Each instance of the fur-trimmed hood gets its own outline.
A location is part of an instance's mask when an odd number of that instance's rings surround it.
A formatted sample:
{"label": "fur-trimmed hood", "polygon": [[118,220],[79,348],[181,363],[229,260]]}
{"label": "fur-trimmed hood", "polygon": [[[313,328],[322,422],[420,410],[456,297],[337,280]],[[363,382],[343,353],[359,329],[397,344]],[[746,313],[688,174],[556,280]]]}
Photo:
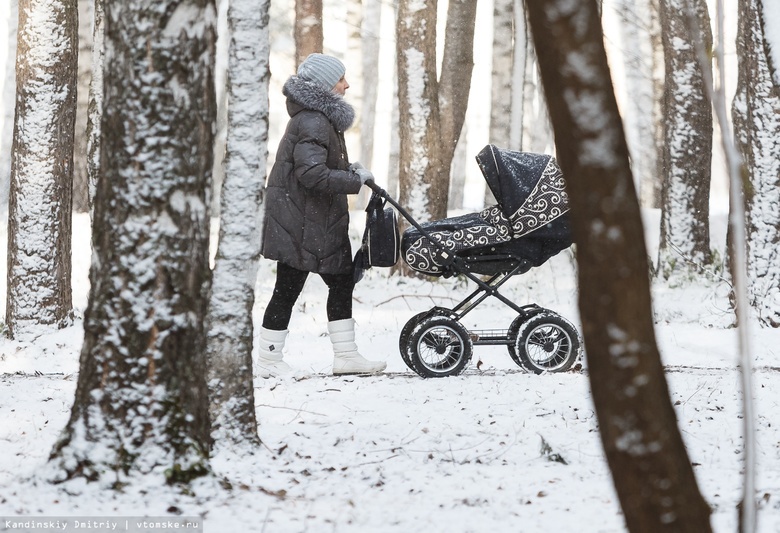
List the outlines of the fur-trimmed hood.
{"label": "fur-trimmed hood", "polygon": [[306,109],[322,112],[339,132],[343,132],[353,125],[355,117],[355,112],[352,106],[339,94],[326,90],[316,83],[305,80],[293,74],[283,86],[283,93],[288,99],[288,111],[291,116],[298,112],[296,105]]}

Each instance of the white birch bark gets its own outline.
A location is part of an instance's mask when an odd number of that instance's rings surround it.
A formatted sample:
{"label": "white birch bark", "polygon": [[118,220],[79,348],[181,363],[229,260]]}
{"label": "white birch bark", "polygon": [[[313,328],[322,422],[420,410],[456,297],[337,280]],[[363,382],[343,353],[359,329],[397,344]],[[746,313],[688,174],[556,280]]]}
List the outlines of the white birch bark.
{"label": "white birch bark", "polygon": [[620,23],[619,28],[623,53],[623,68],[625,80],[626,108],[623,114],[626,137],[631,155],[632,170],[642,207],[653,207],[652,198],[653,181],[657,179],[657,162],[656,145],[653,141],[654,123],[655,115],[647,111],[654,108],[655,102],[659,100],[654,93],[653,70],[652,29],[653,25],[651,9],[648,0],[619,0],[615,6]]}
{"label": "white birch bark", "polygon": [[0,81],[0,99],[0,107],[2,111],[2,127],[0,131],[0,222],[4,221],[7,215],[9,187],[10,183],[11,151],[13,136],[14,110],[15,94],[16,90],[15,79],[15,65],[18,16],[18,0],[10,0],[0,3],[0,42],[4,43],[6,47],[3,62],[2,77]]}
{"label": "white birch bark", "polygon": [[[494,0],[493,15],[493,36],[491,105],[489,135],[488,142],[503,148],[509,148],[511,136],[511,129],[513,86],[513,71],[514,29],[513,24],[514,0]],[[485,189],[484,205],[494,205],[497,201],[486,184]]]}
{"label": "white birch bark", "polygon": [[225,439],[235,442],[247,441],[258,444],[252,380],[252,359],[253,335],[252,312],[260,252],[261,210],[265,182],[269,119],[269,57],[270,53],[269,14],[270,0],[231,0],[228,12],[230,37],[228,74],[229,78],[227,145],[225,164],[225,178],[222,190],[219,244],[215,261],[208,315],[207,347],[213,433],[216,447]]}
{"label": "white birch bark", "polygon": [[527,28],[525,10],[522,0],[515,0],[513,9],[514,31],[513,64],[512,69],[510,131],[508,147],[512,150],[519,151],[523,150],[523,130],[525,91],[526,65],[528,57],[528,49],[530,45],[527,33]]}
{"label": "white birch bark", "polygon": [[89,88],[89,105],[87,123],[87,157],[88,189],[90,213],[93,213],[100,168],[100,151],[101,123],[103,108],[103,78],[105,47],[104,0],[94,0],[93,9],[92,46],[92,75]]}
{"label": "white birch bark", "polygon": [[360,115],[360,127],[361,133],[359,159],[368,169],[372,168],[374,153],[374,137],[379,76],[378,66],[379,62],[381,22],[381,0],[363,0],[363,14],[361,29],[363,84],[363,94]]}

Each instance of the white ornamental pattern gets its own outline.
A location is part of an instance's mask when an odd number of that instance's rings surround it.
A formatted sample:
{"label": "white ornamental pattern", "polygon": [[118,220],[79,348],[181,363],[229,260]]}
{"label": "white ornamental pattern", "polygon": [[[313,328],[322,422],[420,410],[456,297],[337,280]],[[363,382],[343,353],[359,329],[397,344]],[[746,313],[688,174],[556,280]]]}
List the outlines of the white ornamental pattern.
{"label": "white ornamental pattern", "polygon": [[[450,231],[430,231],[430,235],[443,247],[450,253],[456,253],[465,249],[478,248],[506,242],[511,240],[507,231],[501,231],[497,228],[488,224],[477,224],[471,227]],[[424,236],[420,236],[417,240],[412,243],[405,252],[405,262],[416,271],[424,273],[435,274],[441,273],[444,269],[442,264],[437,261],[440,249],[435,246]]]}
{"label": "white ornamental pattern", "polygon": [[519,238],[552,221],[569,211],[568,195],[565,190],[565,181],[558,165],[551,159],[544,171],[542,176],[531,193],[523,204],[510,218],[513,237]]}

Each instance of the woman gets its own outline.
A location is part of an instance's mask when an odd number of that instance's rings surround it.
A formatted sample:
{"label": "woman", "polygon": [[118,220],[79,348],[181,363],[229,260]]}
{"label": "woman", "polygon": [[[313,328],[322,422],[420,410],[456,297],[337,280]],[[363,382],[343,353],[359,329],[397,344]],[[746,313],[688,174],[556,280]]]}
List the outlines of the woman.
{"label": "woman", "polygon": [[343,132],[352,125],[355,114],[353,108],[342,98],[349,86],[345,78],[345,67],[336,57],[316,53],[308,56],[283,87],[290,119],[278,149],[275,162],[268,178],[262,256],[277,261],[277,277],[273,294],[265,313],[260,334],[257,373],[266,377],[288,374],[293,370],[283,359],[282,350],[286,340],[292,310],[310,272],[319,274],[329,289],[327,304],[328,329],[334,352],[333,374],[376,373],[384,370],[387,363],[367,360],[357,352],[352,314],[353,273],[351,247],[348,235],[349,219],[347,194],[357,194],[367,179],[373,179],[371,173],[358,164],[350,166]]}

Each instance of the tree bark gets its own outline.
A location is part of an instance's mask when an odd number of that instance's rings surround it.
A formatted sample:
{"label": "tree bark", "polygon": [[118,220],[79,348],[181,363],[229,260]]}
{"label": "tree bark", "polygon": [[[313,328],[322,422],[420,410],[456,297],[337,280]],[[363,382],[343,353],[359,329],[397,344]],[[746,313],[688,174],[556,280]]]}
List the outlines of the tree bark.
{"label": "tree bark", "polygon": [[[509,148],[511,133],[511,127],[513,96],[515,90],[522,91],[522,87],[514,87],[514,50],[517,43],[514,39],[514,16],[515,0],[494,0],[493,15],[493,29],[491,103],[489,134],[489,143],[505,148]],[[497,202],[489,187],[485,186],[484,205],[492,205]]]}
{"label": "tree bark", "polygon": [[577,247],[579,298],[592,392],[603,444],[627,526],[632,533],[669,531],[698,533],[710,531],[709,508],[701,496],[677,424],[654,335],[646,253],[642,224],[621,120],[612,88],[598,8],[594,0],[573,3],[567,0],[525,0],[556,140],[557,154],[571,195],[573,239]]}
{"label": "tree bark", "polygon": [[88,119],[89,99],[89,91],[92,75],[91,57],[93,48],[92,43],[92,25],[93,19],[92,10],[93,0],[78,0],[78,14],[79,18],[78,39],[78,81],[76,123],[74,142],[73,191],[73,211],[77,213],[86,213],[90,211],[88,179],[88,136],[86,126]]}
{"label": "tree bark", "polygon": [[0,2],[0,15],[6,39],[3,43],[5,50],[3,77],[0,81],[0,96],[2,104],[3,122],[3,127],[0,133],[0,222],[6,219],[8,212],[8,206],[10,182],[10,175],[13,134],[14,115],[15,107],[13,103],[16,90],[15,83],[15,67],[18,15],[18,0],[10,0],[6,2]]}
{"label": "tree bark", "polygon": [[96,191],[100,170],[100,153],[101,123],[103,107],[103,76],[105,45],[104,0],[94,0],[93,9],[93,31],[92,40],[93,44],[91,61],[92,67],[91,71],[92,75],[89,88],[89,100],[88,117],[86,129],[87,143],[88,198],[91,215],[94,208]]}
{"label": "tree bark", "polygon": [[296,67],[302,63],[310,53],[322,53],[323,49],[323,13],[322,0],[295,0],[295,13],[294,36],[296,51]]}
{"label": "tree bark", "polygon": [[[625,94],[626,110],[624,117],[628,145],[631,153],[632,171],[635,177],[639,192],[640,206],[651,208],[659,207],[661,203],[655,201],[655,189],[659,189],[659,198],[661,180],[658,175],[658,147],[662,144],[654,142],[655,121],[660,119],[656,113],[650,112],[661,99],[661,93],[655,94],[655,84],[653,78],[653,68],[655,57],[653,46],[654,31],[653,12],[650,0],[620,0],[617,4],[616,8],[620,22],[620,32],[625,78]],[[660,55],[664,56],[661,48]]]}
{"label": "tree bark", "polygon": [[400,188],[400,202],[418,222],[445,218],[448,193],[448,174],[442,173],[442,141],[439,130],[440,123],[436,63],[436,2],[423,3],[411,0],[400,0],[396,25],[399,99],[400,166],[399,182]]}
{"label": "tree bark", "polygon": [[711,170],[713,125],[711,104],[704,82],[704,66],[700,64],[696,48],[698,39],[706,51],[712,48],[712,37],[706,0],[696,0],[694,10],[700,32],[695,36],[689,23],[689,0],[660,0],[660,12],[666,69],[663,105],[664,127],[662,210],[657,275],[666,278],[679,274],[685,277],[698,271],[698,266],[712,263],[709,233],[709,203]]}
{"label": "tree bark", "polygon": [[17,89],[9,205],[8,262],[6,325],[10,335],[22,339],[31,339],[53,327],[62,327],[68,324],[72,309],[71,283],[71,197],[76,97],[78,17],[76,0],[24,0],[19,3],[19,25],[16,69]]}
{"label": "tree bark", "polygon": [[739,3],[739,29],[737,41],[737,53],[739,60],[738,84],[732,112],[737,142],[745,164],[745,193],[748,295],[751,307],[762,324],[775,328],[780,327],[780,241],[780,89],[777,72],[773,76],[762,16],[762,4],[760,0],[746,0]]}
{"label": "tree bark", "polygon": [[204,324],[209,283],[208,254],[209,229],[208,194],[212,165],[212,148],[215,108],[213,78],[216,12],[213,0],[128,0],[105,3],[106,61],[101,164],[95,207],[90,297],[84,320],[85,332],[76,395],[69,422],[51,457],[58,470],[52,481],[60,482],[73,478],[109,481],[118,489],[135,475],[151,474],[169,483],[185,483],[208,472],[209,423]]}
{"label": "tree bark", "polygon": [[402,0],[399,4],[396,32],[399,85],[400,153],[400,201],[419,222],[445,218],[447,214],[450,173],[454,152],[465,120],[473,61],[473,43],[476,3],[465,0],[453,0],[449,2],[441,77],[437,83],[436,56],[436,34],[437,2],[424,3],[408,0]]}
{"label": "tree bark", "polygon": [[253,333],[252,313],[260,252],[261,209],[265,182],[269,117],[270,42],[269,37],[269,0],[231,0],[228,12],[230,30],[229,65],[228,127],[225,180],[222,189],[222,202],[219,244],[215,264],[207,321],[207,350],[211,404],[212,435],[217,448],[223,440],[235,443],[259,444],[254,403],[252,365]]}

